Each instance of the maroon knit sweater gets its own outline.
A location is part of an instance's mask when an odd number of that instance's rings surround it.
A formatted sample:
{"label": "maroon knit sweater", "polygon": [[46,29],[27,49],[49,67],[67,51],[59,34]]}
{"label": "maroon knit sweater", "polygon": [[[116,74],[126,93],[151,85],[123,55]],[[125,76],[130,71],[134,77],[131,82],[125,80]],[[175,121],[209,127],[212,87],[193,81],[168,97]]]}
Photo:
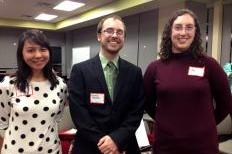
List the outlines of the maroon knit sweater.
{"label": "maroon knit sweater", "polygon": [[[195,59],[190,53],[186,52],[187,53],[173,54],[169,60],[165,61],[159,60],[152,62],[147,69],[144,78],[146,97],[145,107],[148,114],[154,118],[156,122],[155,127],[155,137],[154,150],[155,154],[218,154],[218,144],[217,139],[216,124],[222,121],[231,110],[232,100],[228,82],[226,75],[218,63],[212,58],[205,56]],[[214,109],[213,100],[215,100],[215,107]]]}

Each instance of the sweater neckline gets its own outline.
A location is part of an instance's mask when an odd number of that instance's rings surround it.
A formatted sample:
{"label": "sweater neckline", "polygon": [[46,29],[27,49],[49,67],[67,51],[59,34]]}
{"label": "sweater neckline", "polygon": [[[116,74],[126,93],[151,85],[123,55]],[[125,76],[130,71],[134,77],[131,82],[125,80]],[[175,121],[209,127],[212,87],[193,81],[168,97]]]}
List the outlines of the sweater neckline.
{"label": "sweater neckline", "polygon": [[175,58],[179,58],[192,57],[192,55],[191,51],[183,51],[185,52],[177,53],[173,53],[172,51],[172,57]]}

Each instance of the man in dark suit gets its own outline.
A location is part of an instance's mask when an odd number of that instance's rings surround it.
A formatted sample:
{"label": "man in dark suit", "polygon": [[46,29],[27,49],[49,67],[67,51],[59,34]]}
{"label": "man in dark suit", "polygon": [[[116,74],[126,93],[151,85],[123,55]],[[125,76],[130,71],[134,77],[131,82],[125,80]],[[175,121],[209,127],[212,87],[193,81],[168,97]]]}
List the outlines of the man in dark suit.
{"label": "man in dark suit", "polygon": [[[142,79],[142,73],[140,68],[120,58],[118,53],[124,44],[126,29],[125,24],[119,16],[113,15],[105,18],[100,21],[97,28],[97,37],[101,47],[98,55],[91,59],[73,66],[69,82],[69,99],[71,116],[74,123],[78,130],[76,134],[73,151],[73,154],[117,154],[122,153],[135,154],[139,154],[139,148],[135,136],[135,132],[139,125],[143,114],[144,93]],[[112,73],[111,70],[115,70]]]}

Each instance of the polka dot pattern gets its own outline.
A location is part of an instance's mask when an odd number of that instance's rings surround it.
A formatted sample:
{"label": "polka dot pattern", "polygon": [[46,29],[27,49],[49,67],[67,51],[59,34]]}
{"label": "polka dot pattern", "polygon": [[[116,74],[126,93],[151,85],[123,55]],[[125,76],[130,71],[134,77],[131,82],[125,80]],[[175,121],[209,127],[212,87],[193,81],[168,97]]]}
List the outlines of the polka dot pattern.
{"label": "polka dot pattern", "polygon": [[34,142],[29,142],[29,146],[33,146],[34,144]]}
{"label": "polka dot pattern", "polygon": [[32,116],[33,118],[37,118],[38,116],[37,112],[36,114],[35,112]]}
{"label": "polka dot pattern", "polygon": [[34,128],[33,126],[31,129],[31,132],[35,132],[36,130],[35,126]]}
{"label": "polka dot pattern", "polygon": [[39,87],[35,87],[35,89],[34,87],[35,91],[39,91]]}
{"label": "polka dot pattern", "polygon": [[[33,90],[33,94],[24,94],[18,90],[14,86],[14,78],[7,77],[2,83],[2,84],[7,86],[0,87],[0,122],[6,129],[6,133],[3,145],[2,152],[4,154],[11,153],[46,153],[57,154],[61,153],[61,149],[59,139],[57,133],[58,128],[56,122],[59,121],[62,112],[64,107],[64,100],[66,100],[66,95],[67,89],[65,84],[61,78],[57,77],[59,83],[56,87],[52,87],[48,81],[40,82],[33,82],[29,83],[29,87]],[[31,149],[36,149],[32,152]]]}

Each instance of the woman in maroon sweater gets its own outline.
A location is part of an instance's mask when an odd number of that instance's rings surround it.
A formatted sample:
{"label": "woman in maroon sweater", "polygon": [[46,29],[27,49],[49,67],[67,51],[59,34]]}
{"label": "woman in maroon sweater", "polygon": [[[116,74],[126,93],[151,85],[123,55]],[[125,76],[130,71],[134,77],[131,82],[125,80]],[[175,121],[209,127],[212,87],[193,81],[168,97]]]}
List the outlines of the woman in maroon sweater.
{"label": "woman in maroon sweater", "polygon": [[[150,116],[154,117],[156,122],[155,127],[155,131],[154,154],[219,154],[218,147],[216,125],[224,119],[231,111],[232,101],[228,81],[226,75],[218,63],[213,59],[203,54],[203,50],[199,25],[197,18],[194,13],[187,9],[183,9],[175,12],[166,25],[164,30],[161,44],[160,59],[151,63],[147,69],[144,78],[146,97],[146,110]],[[215,108],[214,105],[213,100],[215,100]]]}

